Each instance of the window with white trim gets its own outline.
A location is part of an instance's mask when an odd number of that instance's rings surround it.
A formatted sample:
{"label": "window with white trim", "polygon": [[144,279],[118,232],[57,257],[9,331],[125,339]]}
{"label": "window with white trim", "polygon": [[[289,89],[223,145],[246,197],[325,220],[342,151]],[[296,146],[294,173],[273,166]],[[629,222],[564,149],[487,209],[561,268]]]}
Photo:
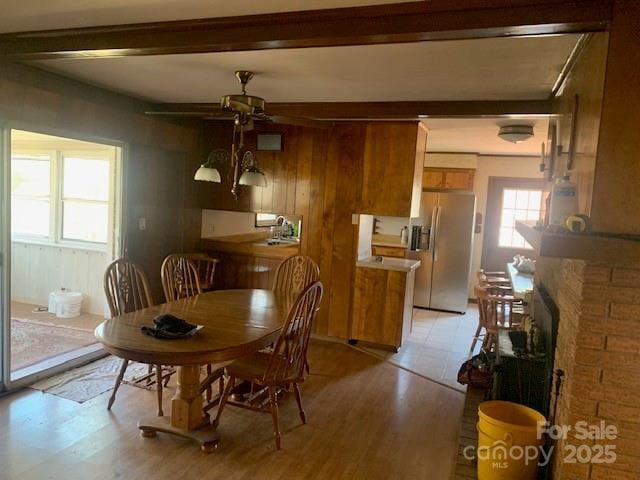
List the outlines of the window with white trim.
{"label": "window with white trim", "polygon": [[50,234],[51,200],[51,156],[44,154],[34,154],[30,155],[16,155],[12,157],[11,178],[11,228],[13,234],[33,237],[48,238]]}
{"label": "window with white trim", "polygon": [[502,247],[511,248],[532,249],[531,245],[515,230],[515,220],[521,220],[536,221],[541,218],[542,206],[542,190],[524,189],[503,189],[498,247]]}
{"label": "window with white trim", "polygon": [[21,149],[13,152],[11,158],[12,201],[11,214],[12,239],[22,241],[33,241],[57,244],[85,244],[94,248],[106,247],[109,241],[114,211],[115,148],[99,152],[89,152],[56,150],[46,151],[30,151]]}
{"label": "window with white trim", "polygon": [[62,191],[62,224],[61,235],[62,239],[100,243],[107,243],[108,235],[109,212],[110,172],[110,163],[108,159],[83,158],[76,156],[63,156]]}

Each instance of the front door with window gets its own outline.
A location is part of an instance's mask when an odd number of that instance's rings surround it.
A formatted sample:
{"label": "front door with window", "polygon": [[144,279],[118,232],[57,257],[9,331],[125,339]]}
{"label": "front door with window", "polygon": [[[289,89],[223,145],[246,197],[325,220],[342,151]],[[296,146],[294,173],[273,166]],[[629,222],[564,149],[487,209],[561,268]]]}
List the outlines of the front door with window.
{"label": "front door with window", "polygon": [[512,260],[514,255],[519,254],[535,259],[536,255],[534,250],[515,229],[515,220],[537,221],[542,215],[545,189],[546,185],[543,179],[490,177],[489,185],[481,266],[486,271],[504,271],[506,263]]}

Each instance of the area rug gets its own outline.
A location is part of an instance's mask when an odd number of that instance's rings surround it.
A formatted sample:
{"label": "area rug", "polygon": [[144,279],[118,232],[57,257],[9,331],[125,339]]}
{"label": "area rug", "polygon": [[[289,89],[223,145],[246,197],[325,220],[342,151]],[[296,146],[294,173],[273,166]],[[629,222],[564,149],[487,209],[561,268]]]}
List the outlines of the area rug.
{"label": "area rug", "polygon": [[11,368],[15,370],[32,365],[45,359],[89,345],[96,342],[93,332],[68,326],[61,326],[36,322],[31,320],[12,318],[11,327]]}
{"label": "area rug", "polygon": [[[113,388],[115,380],[122,364],[122,360],[113,356],[108,356],[104,358],[91,363],[34,383],[31,388],[80,403],[87,401]],[[132,362],[128,366],[124,377],[124,381],[130,381],[147,373],[148,365]]]}

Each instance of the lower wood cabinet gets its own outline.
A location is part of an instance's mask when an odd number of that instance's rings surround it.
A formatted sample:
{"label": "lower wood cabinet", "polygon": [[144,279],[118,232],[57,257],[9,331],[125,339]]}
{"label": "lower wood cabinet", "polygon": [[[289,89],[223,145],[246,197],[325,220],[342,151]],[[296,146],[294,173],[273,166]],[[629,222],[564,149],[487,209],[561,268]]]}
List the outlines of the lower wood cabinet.
{"label": "lower wood cabinet", "polygon": [[391,347],[396,350],[400,348],[403,342],[409,335],[411,329],[415,275],[415,270],[408,272],[375,268],[357,267],[355,275],[354,296],[352,315],[352,339],[374,343]]}
{"label": "lower wood cabinet", "polygon": [[399,258],[405,258],[406,254],[406,248],[402,247],[394,247],[382,246],[372,245],[372,255],[377,256],[383,256]]}
{"label": "lower wood cabinet", "polygon": [[207,252],[213,257],[219,259],[214,277],[214,281],[215,289],[230,289],[251,288],[268,289],[272,288],[275,272],[282,259],[278,258],[253,255],[236,254],[213,252]]}

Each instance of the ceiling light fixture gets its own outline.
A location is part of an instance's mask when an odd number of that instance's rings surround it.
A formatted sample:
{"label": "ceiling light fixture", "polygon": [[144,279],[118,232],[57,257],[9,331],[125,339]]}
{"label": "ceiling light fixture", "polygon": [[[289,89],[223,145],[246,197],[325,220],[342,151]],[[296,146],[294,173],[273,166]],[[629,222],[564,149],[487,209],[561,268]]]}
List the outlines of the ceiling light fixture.
{"label": "ceiling light fixture", "polygon": [[534,133],[533,126],[529,125],[506,125],[500,127],[498,134],[500,138],[508,142],[515,143],[520,143],[525,141],[533,137]]}
{"label": "ceiling light fixture", "polygon": [[229,157],[228,151],[223,149],[214,149],[209,155],[204,163],[199,167],[194,176],[194,180],[199,181],[204,181],[208,182],[221,183],[221,176],[217,166],[223,164],[228,161]]}
{"label": "ceiling light fixture", "polygon": [[211,152],[206,160],[195,173],[194,180],[221,183],[220,171],[226,162],[230,162],[233,175],[231,192],[237,200],[241,194],[243,186],[267,187],[266,175],[258,168],[257,160],[252,151],[245,149],[244,144],[244,132],[253,128],[253,121],[250,115],[243,113],[235,113],[234,118],[234,125],[232,139],[231,154],[225,149],[216,149]]}

